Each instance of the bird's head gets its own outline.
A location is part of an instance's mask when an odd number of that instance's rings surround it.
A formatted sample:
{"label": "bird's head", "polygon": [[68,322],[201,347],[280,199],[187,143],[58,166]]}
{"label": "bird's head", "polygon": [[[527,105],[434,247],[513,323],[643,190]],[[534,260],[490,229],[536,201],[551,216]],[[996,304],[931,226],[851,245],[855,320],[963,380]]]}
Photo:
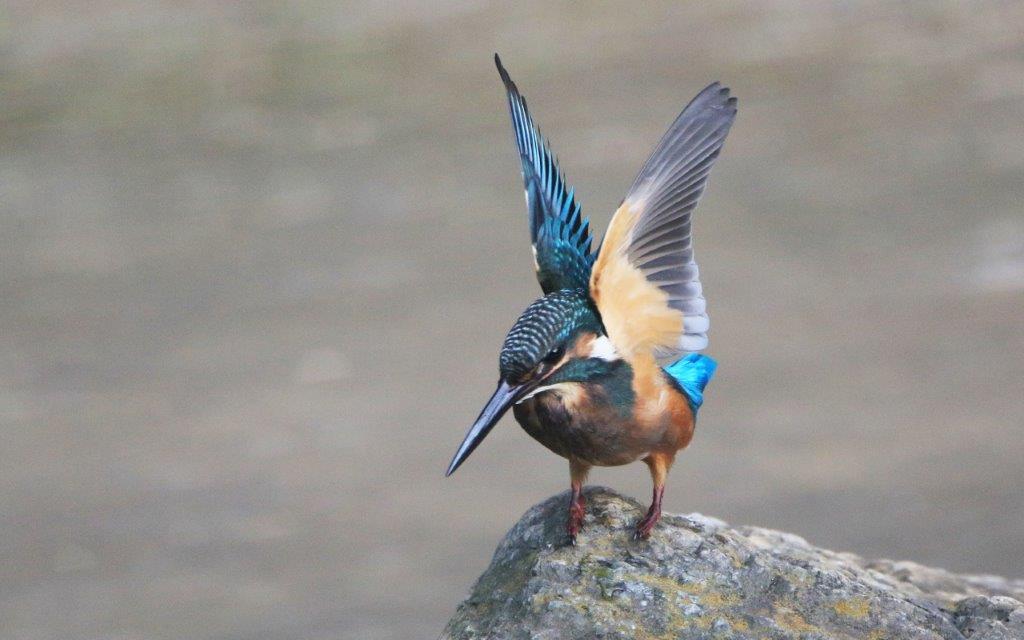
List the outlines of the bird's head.
{"label": "bird's head", "polygon": [[532,303],[518,318],[506,336],[499,358],[499,380],[498,387],[470,429],[451,462],[446,475],[451,475],[480,443],[509,408],[555,381],[565,381],[564,375],[573,369],[573,364],[593,358],[609,360],[614,357],[602,327],[598,314],[586,292],[581,290],[558,290],[550,293]]}

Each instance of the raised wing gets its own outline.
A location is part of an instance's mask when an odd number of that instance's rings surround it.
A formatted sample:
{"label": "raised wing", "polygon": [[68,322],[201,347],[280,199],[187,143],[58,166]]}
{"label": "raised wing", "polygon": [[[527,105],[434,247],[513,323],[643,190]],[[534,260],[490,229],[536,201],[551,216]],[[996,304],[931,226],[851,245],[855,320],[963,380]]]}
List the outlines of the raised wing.
{"label": "raised wing", "polygon": [[495,54],[495,62],[505,86],[517,145],[520,155],[537,276],[544,292],[587,287],[594,258],[592,254],[588,220],[582,216],[580,205],[575,201],[573,189],[568,189],[555,159],[546,142],[532,121],[524,99]]}
{"label": "raised wing", "polygon": [[643,167],[613,218],[600,248],[590,281],[590,292],[600,312],[610,339],[627,360],[648,354],[665,357],[706,348],[709,320],[692,246],[691,215],[705,188],[710,170],[719,154],[736,114],[736,98],[729,97],[729,90],[714,82],[697,95],[675,120]]}

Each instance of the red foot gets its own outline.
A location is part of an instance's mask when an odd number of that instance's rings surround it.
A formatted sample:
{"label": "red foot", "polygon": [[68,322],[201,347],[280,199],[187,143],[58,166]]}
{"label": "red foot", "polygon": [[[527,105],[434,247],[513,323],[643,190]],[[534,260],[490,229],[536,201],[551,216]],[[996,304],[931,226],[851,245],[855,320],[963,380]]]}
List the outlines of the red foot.
{"label": "red foot", "polygon": [[646,539],[650,534],[654,527],[661,517],[661,506],[664,486],[654,488],[652,503],[645,517],[637,524],[634,535],[634,540]]}
{"label": "red foot", "polygon": [[580,488],[574,487],[571,495],[568,514],[567,531],[571,544],[575,546],[577,536],[583,527],[585,511],[585,498],[582,496]]}
{"label": "red foot", "polygon": [[634,535],[634,539],[638,540],[647,538],[660,518],[661,514],[660,509],[655,510],[652,504],[652,507],[647,514],[637,525]]}

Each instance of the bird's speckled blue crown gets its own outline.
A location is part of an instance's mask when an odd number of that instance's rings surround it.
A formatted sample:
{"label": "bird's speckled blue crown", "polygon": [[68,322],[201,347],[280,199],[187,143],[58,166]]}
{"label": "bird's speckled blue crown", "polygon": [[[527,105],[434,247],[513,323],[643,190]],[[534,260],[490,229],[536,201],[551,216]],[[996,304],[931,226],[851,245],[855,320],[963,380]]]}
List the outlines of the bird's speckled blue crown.
{"label": "bird's speckled blue crown", "polygon": [[557,290],[533,302],[518,318],[507,335],[499,357],[499,368],[502,379],[512,381],[520,380],[536,366],[553,348],[566,342],[571,336],[580,331],[588,330],[596,333],[600,331],[600,321],[585,290]]}

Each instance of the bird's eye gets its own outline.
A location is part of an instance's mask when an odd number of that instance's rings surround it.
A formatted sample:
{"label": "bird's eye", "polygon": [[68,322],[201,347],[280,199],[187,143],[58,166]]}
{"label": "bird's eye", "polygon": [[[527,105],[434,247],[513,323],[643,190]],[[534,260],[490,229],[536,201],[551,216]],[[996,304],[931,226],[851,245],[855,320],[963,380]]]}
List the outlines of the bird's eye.
{"label": "bird's eye", "polygon": [[553,364],[557,362],[561,359],[564,354],[564,347],[559,346],[554,348],[543,358],[543,362],[547,364]]}

